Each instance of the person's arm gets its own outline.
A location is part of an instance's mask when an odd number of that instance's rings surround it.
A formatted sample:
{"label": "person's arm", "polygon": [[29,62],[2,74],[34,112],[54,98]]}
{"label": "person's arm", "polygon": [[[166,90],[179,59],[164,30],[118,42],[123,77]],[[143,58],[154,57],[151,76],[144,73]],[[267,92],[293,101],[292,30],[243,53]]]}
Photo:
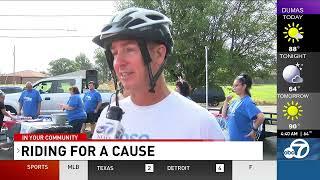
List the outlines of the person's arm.
{"label": "person's arm", "polygon": [[11,114],[6,111],[6,109],[1,109],[2,114],[6,116],[12,118],[10,119],[15,119],[15,117],[11,115]]}
{"label": "person's arm", "polygon": [[60,108],[64,110],[69,110],[70,111],[75,109],[75,107],[70,106],[66,104],[60,104]]}
{"label": "person's arm", "polygon": [[98,91],[97,96],[98,103],[94,111],[94,113],[98,113],[98,112],[101,107],[102,103],[102,101],[101,95]]}
{"label": "person's arm", "polygon": [[42,98],[39,91],[36,90],[37,95],[38,99],[38,108],[37,115],[40,115],[41,107]]}
{"label": "person's arm", "polygon": [[254,121],[253,126],[254,129],[258,129],[263,123],[265,119],[264,115],[262,112],[257,115],[257,119]]}
{"label": "person's arm", "polygon": [[20,102],[19,105],[17,115],[21,115],[22,105]]}
{"label": "person's arm", "polygon": [[[78,105],[78,100],[75,96],[71,96],[68,102],[66,103],[68,104],[60,104],[60,107],[61,109],[70,111],[75,109]],[[80,100],[81,102],[81,99]]]}
{"label": "person's arm", "polygon": [[253,122],[253,127],[251,131],[248,135],[245,136],[248,137],[252,137],[250,138],[255,139],[257,134],[258,128],[259,128],[262,123],[263,125],[264,119],[265,121],[264,114],[262,112],[257,115],[257,119]]}
{"label": "person's arm", "polygon": [[19,105],[17,115],[21,115],[21,111],[23,106],[23,100],[22,95],[23,97],[23,91],[20,96],[18,101],[19,103]]}
{"label": "person's arm", "polygon": [[248,114],[249,118],[253,120],[252,129],[249,134],[246,135],[246,137],[251,137],[252,139],[256,139],[256,136],[258,129],[260,126],[264,121],[265,120],[263,112],[260,111],[253,103],[249,103],[246,108],[246,110]]}
{"label": "person's arm", "polygon": [[221,114],[223,118],[227,118],[227,112],[229,103],[232,98],[232,96],[230,95],[228,96],[227,96],[225,101],[224,101]]}
{"label": "person's arm", "polygon": [[100,101],[97,106],[95,110],[94,109],[94,113],[98,113],[99,109],[101,108],[102,102],[103,101]]}
{"label": "person's arm", "polygon": [[40,115],[41,106],[41,102],[38,103],[38,108],[37,115]]}

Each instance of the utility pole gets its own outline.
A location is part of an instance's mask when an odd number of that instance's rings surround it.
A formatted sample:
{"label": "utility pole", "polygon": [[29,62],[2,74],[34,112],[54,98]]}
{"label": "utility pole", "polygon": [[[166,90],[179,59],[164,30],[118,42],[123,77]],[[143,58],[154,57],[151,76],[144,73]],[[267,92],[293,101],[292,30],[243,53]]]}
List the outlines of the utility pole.
{"label": "utility pole", "polygon": [[13,65],[13,73],[15,76],[15,68],[16,64],[15,55],[15,46],[14,44],[13,55],[14,60]]}
{"label": "utility pole", "polygon": [[205,65],[206,77],[206,109],[208,109],[208,48],[209,47],[205,46],[205,59],[206,61]]}
{"label": "utility pole", "polygon": [[16,70],[15,72],[16,63],[15,54],[16,54],[15,50],[15,46],[14,44],[13,53],[13,61],[14,59],[13,66],[13,79],[14,77],[13,81],[15,85],[16,83],[16,74],[15,76]]}

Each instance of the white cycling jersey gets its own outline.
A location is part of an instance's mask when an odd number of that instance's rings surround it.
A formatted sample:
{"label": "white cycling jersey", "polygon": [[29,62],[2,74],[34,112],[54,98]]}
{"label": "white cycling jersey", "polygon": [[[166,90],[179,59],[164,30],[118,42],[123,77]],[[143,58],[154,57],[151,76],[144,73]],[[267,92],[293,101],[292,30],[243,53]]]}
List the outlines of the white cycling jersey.
{"label": "white cycling jersey", "polygon": [[[124,112],[121,123],[124,128],[124,134],[123,139],[200,139],[221,140],[225,139],[221,129],[215,117],[209,112],[194,102],[175,92],[171,92],[168,96],[161,101],[155,104],[147,106],[141,106],[135,105],[129,97],[119,101],[120,106]],[[100,121],[101,117],[105,117],[107,112],[108,106],[102,112],[98,121],[96,127],[103,126],[103,120]],[[93,138],[96,137],[94,133]]]}

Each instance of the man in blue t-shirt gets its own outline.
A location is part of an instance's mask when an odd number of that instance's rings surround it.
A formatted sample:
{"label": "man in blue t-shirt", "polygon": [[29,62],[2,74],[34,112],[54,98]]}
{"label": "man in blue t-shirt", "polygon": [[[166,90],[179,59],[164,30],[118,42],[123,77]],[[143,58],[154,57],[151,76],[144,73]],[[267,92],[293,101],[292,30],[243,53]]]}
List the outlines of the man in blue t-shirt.
{"label": "man in blue t-shirt", "polygon": [[85,132],[84,131],[86,127],[86,123],[90,123],[90,130],[92,134],[93,134],[97,120],[99,116],[99,113],[98,113],[102,104],[102,100],[101,95],[95,88],[95,83],[94,81],[90,81],[88,85],[89,89],[89,91],[85,93],[84,97],[83,98],[85,112],[87,113],[87,118],[84,124],[83,124],[81,132]]}
{"label": "man in blue t-shirt", "polygon": [[40,113],[41,105],[42,98],[41,98],[40,94],[37,90],[33,89],[32,84],[31,82],[27,82],[26,85],[26,90],[23,91],[18,101],[19,101],[19,104],[18,115],[21,115],[21,110],[23,111],[23,115],[25,116],[32,117],[33,119],[37,118]]}

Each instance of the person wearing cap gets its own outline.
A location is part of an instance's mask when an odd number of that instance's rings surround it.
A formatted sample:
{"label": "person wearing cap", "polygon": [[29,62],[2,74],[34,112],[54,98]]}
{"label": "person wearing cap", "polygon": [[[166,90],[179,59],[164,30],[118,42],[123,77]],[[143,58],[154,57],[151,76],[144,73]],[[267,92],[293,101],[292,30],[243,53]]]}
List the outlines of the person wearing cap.
{"label": "person wearing cap", "polygon": [[[170,31],[171,20],[160,12],[141,8],[128,8],[113,17],[110,23],[104,26],[100,34],[93,39],[96,44],[105,49],[106,58],[110,69],[116,80],[119,79],[124,88],[131,94],[122,100],[118,103],[123,112],[121,123],[124,128],[124,132],[123,139],[206,139],[225,140],[222,131],[216,119],[205,109],[174,91],[170,91],[166,84],[163,72],[165,63],[172,51],[173,45],[173,40]],[[96,130],[104,126],[102,118],[106,116],[108,110],[108,106],[102,112],[96,126]]]}
{"label": "person wearing cap", "polygon": [[84,106],[84,108],[87,114],[87,118],[82,127],[82,128],[81,132],[83,133],[86,127],[86,123],[90,123],[91,133],[92,135],[95,128],[95,124],[97,121],[99,113],[98,115],[98,113],[102,104],[102,100],[100,92],[95,89],[95,83],[94,81],[90,81],[88,84],[89,90],[90,91],[86,92],[83,98]]}
{"label": "person wearing cap", "polygon": [[23,112],[22,116],[23,115],[28,117],[32,117],[33,119],[37,118],[40,114],[41,104],[42,99],[38,90],[33,89],[32,84],[31,82],[27,82],[26,85],[26,90],[25,90],[22,92],[18,101],[19,103],[18,115],[21,115],[21,109]]}
{"label": "person wearing cap", "polygon": [[15,119],[15,116],[13,116],[9,113],[6,110],[6,108],[4,104],[5,97],[5,93],[4,92],[0,90],[0,132],[3,125],[3,120],[5,115],[6,116],[12,119]]}

